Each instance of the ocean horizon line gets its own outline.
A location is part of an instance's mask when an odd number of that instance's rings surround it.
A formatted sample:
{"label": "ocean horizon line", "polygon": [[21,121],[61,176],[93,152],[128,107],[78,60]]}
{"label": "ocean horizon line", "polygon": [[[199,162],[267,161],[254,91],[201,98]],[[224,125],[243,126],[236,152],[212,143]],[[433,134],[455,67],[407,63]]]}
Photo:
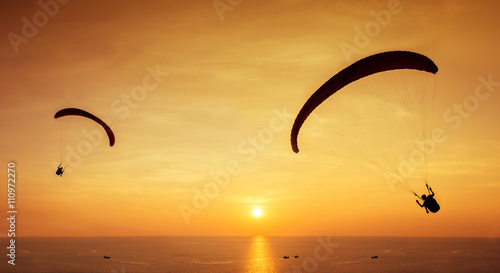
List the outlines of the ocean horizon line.
{"label": "ocean horizon line", "polygon": [[413,236],[371,235],[126,235],[120,236],[107,235],[103,236],[16,236],[16,238],[11,238],[7,236],[0,236],[0,238],[5,239],[37,238],[134,238],[145,237],[143,238],[162,237],[166,238],[169,237],[202,237],[206,238],[209,237],[213,238],[218,237],[224,238],[233,237],[233,238],[242,237],[248,238],[249,237],[340,237],[347,238],[351,237],[360,238],[366,237],[367,238],[427,238],[431,239],[434,238],[461,238],[466,239],[468,238],[473,239],[477,238],[492,239],[500,239],[500,237],[474,236]]}

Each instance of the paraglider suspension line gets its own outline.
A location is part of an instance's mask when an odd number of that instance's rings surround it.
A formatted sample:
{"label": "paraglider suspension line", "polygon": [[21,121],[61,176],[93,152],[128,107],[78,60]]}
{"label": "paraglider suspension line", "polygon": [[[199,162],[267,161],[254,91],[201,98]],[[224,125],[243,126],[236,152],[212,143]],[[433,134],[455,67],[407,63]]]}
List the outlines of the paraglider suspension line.
{"label": "paraglider suspension line", "polygon": [[413,192],[415,196],[419,198],[421,200],[423,200],[421,197],[414,192]]}

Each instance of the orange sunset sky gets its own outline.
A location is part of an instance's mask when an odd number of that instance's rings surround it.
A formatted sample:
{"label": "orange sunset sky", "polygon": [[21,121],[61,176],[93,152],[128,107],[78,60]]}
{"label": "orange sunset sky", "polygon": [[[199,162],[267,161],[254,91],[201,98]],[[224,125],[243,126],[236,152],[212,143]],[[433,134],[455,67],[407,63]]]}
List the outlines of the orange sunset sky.
{"label": "orange sunset sky", "polygon": [[[1,56],[0,87],[1,161],[6,174],[7,162],[16,161],[17,236],[139,236],[242,235],[423,236],[500,237],[500,130],[498,125],[500,104],[499,4],[495,1],[410,0],[392,1],[275,0],[207,1],[49,1],[4,1],[0,3]],[[357,60],[372,54],[392,50],[414,51],[430,57],[438,66],[433,124],[443,129],[447,138],[430,158],[429,180],[442,210],[429,216],[415,204],[415,197],[402,190],[393,191],[378,177],[356,172],[357,166],[346,166],[315,155],[318,151],[293,153],[290,146],[290,131],[293,119],[307,98],[335,73]],[[106,120],[112,126],[116,136],[116,144],[110,148],[104,139],[79,159],[61,151],[61,122],[52,118],[59,109],[75,107],[87,110]],[[483,96],[474,107],[452,122],[443,118],[443,114],[478,94],[479,87]],[[0,188],[2,220],[7,217],[7,175]],[[72,164],[60,179],[54,173],[61,156]],[[103,130],[89,122],[78,120],[71,124],[78,130]],[[75,146],[87,139],[81,133],[67,137]],[[420,194],[425,192],[425,183],[412,181],[412,188]],[[7,236],[8,224],[4,219],[0,223],[0,236]],[[261,208],[262,217],[251,215],[254,208]],[[198,192],[208,191],[210,196],[198,197]]]}

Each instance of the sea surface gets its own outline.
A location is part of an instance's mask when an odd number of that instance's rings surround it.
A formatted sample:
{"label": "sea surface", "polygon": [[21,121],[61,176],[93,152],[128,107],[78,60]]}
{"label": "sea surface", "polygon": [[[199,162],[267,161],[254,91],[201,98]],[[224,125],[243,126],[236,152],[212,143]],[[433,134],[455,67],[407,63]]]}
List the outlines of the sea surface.
{"label": "sea surface", "polygon": [[[64,237],[41,237],[17,238],[15,266],[8,264],[6,238],[1,238],[0,272],[97,272],[120,273],[145,272],[332,272],[493,272],[500,273],[500,238],[426,238],[404,237],[331,237],[327,236],[309,237],[258,237],[106,237],[86,238]],[[109,256],[110,260],[103,257]]]}

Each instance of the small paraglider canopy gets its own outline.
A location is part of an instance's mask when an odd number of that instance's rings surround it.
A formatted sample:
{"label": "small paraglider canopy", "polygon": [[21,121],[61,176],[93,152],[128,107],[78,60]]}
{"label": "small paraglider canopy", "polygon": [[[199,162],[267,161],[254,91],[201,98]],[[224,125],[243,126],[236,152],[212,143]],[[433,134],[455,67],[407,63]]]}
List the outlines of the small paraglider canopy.
{"label": "small paraglider canopy", "polygon": [[86,111],[76,108],[66,108],[57,112],[54,116],[55,120],[56,119],[67,116],[81,116],[92,120],[96,122],[102,126],[106,132],[109,139],[109,146],[113,146],[115,142],[115,137],[113,132],[109,126],[103,121],[94,115]]}

